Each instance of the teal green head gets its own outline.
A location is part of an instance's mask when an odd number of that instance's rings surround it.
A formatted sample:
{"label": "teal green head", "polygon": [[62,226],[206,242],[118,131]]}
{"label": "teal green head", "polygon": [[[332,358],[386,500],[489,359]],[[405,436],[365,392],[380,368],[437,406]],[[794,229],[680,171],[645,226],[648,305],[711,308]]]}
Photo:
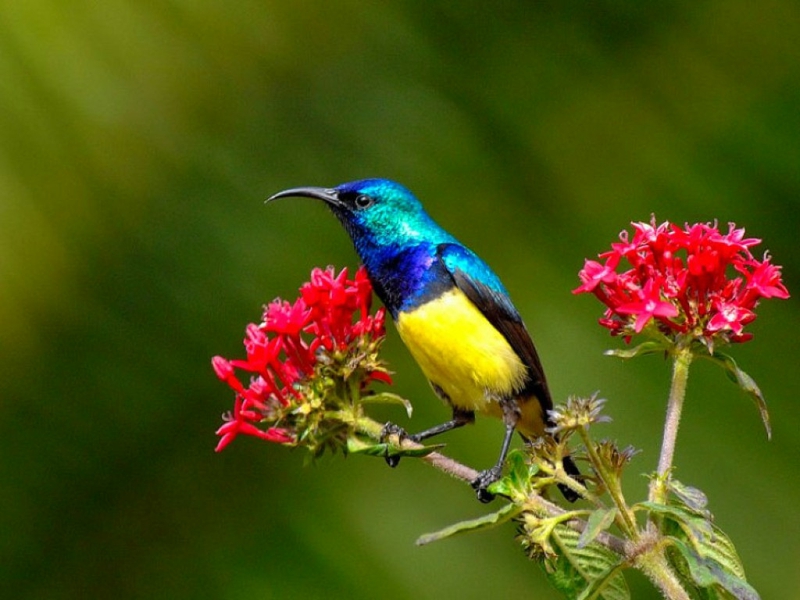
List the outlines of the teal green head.
{"label": "teal green head", "polygon": [[293,196],[314,198],[325,202],[347,230],[364,262],[369,263],[371,254],[376,252],[380,254],[390,249],[422,241],[439,243],[454,241],[427,214],[419,201],[408,189],[396,182],[384,179],[366,179],[343,184],[333,188],[307,187],[289,189],[274,195],[269,200]]}
{"label": "teal green head", "polygon": [[419,200],[406,187],[387,179],[362,179],[331,188],[309,187],[295,188],[274,194],[269,200],[294,196],[313,198],[325,202],[347,231],[360,257],[373,279],[400,254],[415,246],[424,245],[434,249],[437,244],[457,242],[454,238],[429,217]]}
{"label": "teal green head", "polygon": [[[386,179],[367,179],[342,184],[333,188],[307,187],[288,189],[272,196],[269,200],[288,197],[307,197],[324,201],[348,232],[378,294],[395,317],[399,311],[422,302],[445,285],[452,285],[451,271],[458,269],[470,275],[501,294],[506,293],[498,278],[484,262],[431,219],[415,196],[404,186]],[[446,258],[439,255],[442,246],[452,247]]]}

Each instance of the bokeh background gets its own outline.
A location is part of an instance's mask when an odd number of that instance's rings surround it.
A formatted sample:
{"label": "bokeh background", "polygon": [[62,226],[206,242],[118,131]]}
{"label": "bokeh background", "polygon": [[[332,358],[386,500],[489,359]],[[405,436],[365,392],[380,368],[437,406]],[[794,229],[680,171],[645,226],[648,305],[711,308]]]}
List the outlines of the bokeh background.
{"label": "bokeh background", "polygon": [[[214,431],[233,398],[210,370],[211,355],[239,355],[244,328],[274,296],[292,297],[313,266],[358,264],[348,240],[324,207],[307,199],[262,205],[263,198],[286,187],[333,184],[369,176],[393,177],[413,189],[435,217],[487,259],[504,280],[537,341],[556,399],[601,390],[614,421],[597,432],[640,448],[627,480],[631,497],[642,497],[657,456],[669,365],[654,356],[624,364],[601,353],[620,343],[595,324],[602,307],[590,297],[570,295],[585,257],[601,252],[631,220],[734,221],[765,241],[795,297],[800,293],[797,246],[800,188],[800,4],[789,0],[483,2],[239,1],[30,0],[0,7],[0,597],[9,598],[558,598],[515,543],[513,525],[417,549],[417,535],[484,512],[468,488],[410,460],[393,470],[368,457],[330,458],[305,468],[303,454],[244,438],[216,455]],[[695,365],[676,456],[678,479],[706,490],[718,523],[736,542],[752,583],[766,599],[800,594],[798,351],[799,309],[794,300],[765,302],[753,327],[755,341],[732,349],[740,363],[760,384],[770,405],[775,435],[768,443],[753,404],[711,364]],[[385,353],[397,373],[395,391],[415,400],[416,413],[409,423],[395,410],[377,414],[421,429],[447,416],[391,328]],[[450,434],[448,452],[479,468],[492,462],[501,433],[497,422]],[[657,597],[645,580],[631,578],[635,598]]]}

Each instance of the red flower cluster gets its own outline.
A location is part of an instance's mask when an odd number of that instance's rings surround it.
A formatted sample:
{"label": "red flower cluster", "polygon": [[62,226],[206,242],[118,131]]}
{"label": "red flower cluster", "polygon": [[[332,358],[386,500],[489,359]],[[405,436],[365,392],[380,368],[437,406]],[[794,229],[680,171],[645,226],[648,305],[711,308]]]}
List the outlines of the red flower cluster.
{"label": "red flower cluster", "polygon": [[[624,230],[620,235],[620,242],[611,244],[611,251],[598,255],[602,262],[587,260],[579,274],[582,284],[573,293],[592,293],[608,307],[600,323],[615,335],[630,336],[641,331],[652,319],[664,334],[690,334],[708,343],[715,335],[736,343],[750,339],[752,334],[743,332],[743,327],[755,319],[754,309],[761,298],[788,298],[789,294],[782,282],[780,267],[772,264],[768,254],[761,260],[754,258],[749,249],[761,242],[757,238],[744,238],[745,232],[731,223],[726,234],[721,233],[715,223],[687,225],[682,228],[668,222],[657,225],[654,218],[648,223],[633,223],[633,238]],[[623,258],[632,268],[618,273]]]}
{"label": "red flower cluster", "polygon": [[[243,360],[229,360],[216,355],[211,361],[219,379],[227,383],[236,393],[233,411],[224,416],[225,423],[215,432],[221,437],[215,451],[220,451],[240,433],[255,436],[268,441],[284,444],[294,443],[298,432],[292,416],[308,412],[296,409],[305,401],[301,391],[303,383],[313,376],[323,357],[344,353],[357,346],[360,341],[380,341],[385,335],[385,311],[382,307],[374,316],[369,313],[373,289],[362,266],[352,280],[348,279],[346,267],[337,276],[332,266],[325,270],[313,269],[310,280],[300,288],[300,297],[292,304],[278,298],[264,308],[263,323],[247,325],[244,343],[247,358]],[[366,372],[367,378],[391,383],[390,376],[383,370],[377,369]],[[253,374],[248,387],[244,386],[235,373],[237,369]],[[257,426],[264,423],[269,424],[265,429]]]}

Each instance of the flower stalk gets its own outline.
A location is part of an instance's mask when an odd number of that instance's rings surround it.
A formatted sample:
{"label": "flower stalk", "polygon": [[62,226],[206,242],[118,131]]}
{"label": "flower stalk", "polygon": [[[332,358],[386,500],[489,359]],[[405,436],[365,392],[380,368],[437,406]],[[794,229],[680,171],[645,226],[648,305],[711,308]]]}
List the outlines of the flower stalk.
{"label": "flower stalk", "polygon": [[639,540],[639,534],[635,518],[626,501],[622,492],[620,477],[608,468],[607,463],[599,455],[596,445],[590,438],[586,429],[582,428],[579,432],[593,469],[609,494],[618,511],[616,519],[618,525],[627,538],[635,542]]}
{"label": "flower stalk", "polygon": [[663,543],[657,543],[638,556],[635,563],[641,570],[661,592],[667,600],[692,600],[670,564],[665,554],[665,548]]}
{"label": "flower stalk", "polygon": [[693,356],[691,349],[688,345],[679,345],[673,354],[673,368],[662,443],[656,475],[651,481],[649,495],[650,502],[666,503],[667,485],[671,473],[682,409],[686,393],[689,371]]}

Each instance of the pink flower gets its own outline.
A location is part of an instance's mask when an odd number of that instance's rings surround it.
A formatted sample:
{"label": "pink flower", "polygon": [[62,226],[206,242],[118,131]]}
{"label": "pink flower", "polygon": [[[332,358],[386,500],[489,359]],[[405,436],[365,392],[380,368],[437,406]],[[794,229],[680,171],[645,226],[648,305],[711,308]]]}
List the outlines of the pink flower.
{"label": "pink flower", "polygon": [[714,306],[715,310],[713,315],[709,320],[706,329],[710,332],[729,330],[738,336],[742,334],[743,326],[755,319],[755,313],[741,306],[734,303],[726,303],[723,301],[717,301]]}
{"label": "pink flower", "polygon": [[614,254],[608,257],[605,264],[586,259],[584,267],[579,275],[583,284],[575,291],[586,292],[592,292],[599,284],[614,284],[617,278],[617,274],[615,270],[619,262],[621,255]]}
{"label": "pink flower", "polygon": [[635,316],[634,331],[639,334],[650,319],[656,317],[664,319],[668,319],[677,316],[679,312],[675,305],[670,302],[662,300],[662,291],[655,279],[649,279],[640,292],[637,300],[621,305],[616,308],[616,313],[631,315]]}
{"label": "pink flower", "polygon": [[242,398],[237,395],[232,413],[226,416],[225,422],[215,433],[221,437],[214,451],[218,452],[225,448],[239,433],[250,435],[269,441],[284,444],[292,443],[294,439],[288,431],[274,427],[270,427],[265,431],[252,424],[260,419],[256,412],[243,409]]}
{"label": "pink flower", "polygon": [[[745,270],[740,271],[747,277],[747,290],[752,292],[756,297],[788,299],[789,295],[788,291],[781,280],[781,267],[770,264],[770,257],[766,255],[763,262],[754,261],[748,266],[752,266],[752,271],[748,272]],[[736,267],[744,270],[745,266]]]}
{"label": "pink flower", "polygon": [[[598,256],[606,262],[587,260],[579,275],[582,284],[572,293],[592,293],[608,308],[599,323],[610,330],[613,335],[624,335],[628,341],[633,333],[639,333],[653,321],[664,335],[692,335],[708,340],[721,337],[726,341],[739,342],[752,338],[751,334],[744,332],[744,327],[756,318],[754,310],[761,298],[788,298],[789,294],[781,280],[780,267],[772,264],[767,254],[761,262],[752,256],[750,248],[760,243],[759,239],[745,237],[745,231],[730,222],[727,233],[722,234],[715,223],[701,223],[680,227],[669,222],[656,224],[654,217],[650,223],[633,223],[633,236],[626,231],[621,232],[618,242],[611,244],[611,250]],[[617,272],[624,258],[631,269]]]}
{"label": "pink flower", "polygon": [[[362,266],[351,281],[347,276],[347,268],[337,275],[331,266],[325,270],[313,269],[309,282],[300,287],[301,297],[292,303],[277,299],[265,306],[262,324],[248,324],[244,341],[246,358],[230,360],[217,356],[212,359],[212,365],[218,378],[226,383],[235,393],[234,409],[224,417],[224,424],[215,432],[221,438],[215,450],[221,451],[240,433],[281,444],[294,444],[302,432],[296,430],[300,419],[310,411],[301,407],[305,401],[301,392],[304,383],[315,376],[315,370],[320,364],[320,352],[347,351],[363,341],[378,342],[385,336],[385,309],[380,309],[373,315],[369,314],[373,290]],[[366,381],[392,382],[384,369],[366,369]],[[252,374],[247,388],[236,375],[236,369]]]}

